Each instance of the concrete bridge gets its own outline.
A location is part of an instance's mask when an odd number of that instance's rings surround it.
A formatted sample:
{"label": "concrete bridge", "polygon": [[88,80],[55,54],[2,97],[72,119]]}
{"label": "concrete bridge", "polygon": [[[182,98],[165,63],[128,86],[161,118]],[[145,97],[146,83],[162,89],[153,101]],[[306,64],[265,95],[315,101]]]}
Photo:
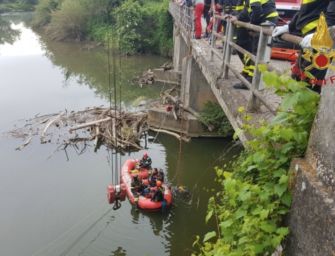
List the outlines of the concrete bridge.
{"label": "concrete bridge", "polygon": [[[195,111],[201,111],[206,101],[211,100],[219,103],[235,130],[242,128],[243,120],[241,114],[237,111],[240,106],[244,107],[255,122],[262,120],[270,120],[275,114],[281,99],[270,90],[263,87],[261,73],[256,69],[251,84],[239,74],[243,66],[236,55],[232,55],[232,49],[246,53],[253,59],[256,65],[263,63],[267,64],[270,69],[282,72],[289,69],[291,63],[270,60],[271,27],[265,25],[261,27],[239,22],[233,24],[228,20],[224,36],[213,32],[210,42],[204,39],[198,40],[192,39],[193,27],[193,13],[191,9],[171,2],[169,8],[170,13],[174,20],[174,53],[173,60],[174,68],[173,75],[175,82],[180,84],[180,100],[184,106]],[[292,172],[295,179],[293,192],[293,203],[288,221],[291,228],[291,232],[287,248],[287,255],[335,255],[335,134],[335,86],[323,86],[320,105],[311,134],[308,150],[305,158],[295,160],[292,164]],[[151,113],[149,117],[153,126],[159,126],[156,120],[163,117],[165,121],[164,127],[179,132],[185,132],[191,135],[199,133],[200,126],[192,115],[188,115],[186,122],[178,121],[184,125],[176,125],[176,120],[169,119],[164,110],[160,112]],[[236,45],[233,40],[234,30],[236,25],[245,27],[260,34],[257,55],[255,56]],[[231,86],[240,80],[251,90],[237,90]],[[302,39],[291,35],[284,35],[282,38],[291,42],[298,43]],[[243,144],[251,138],[240,132],[239,137]],[[216,15],[215,19],[223,18]]]}

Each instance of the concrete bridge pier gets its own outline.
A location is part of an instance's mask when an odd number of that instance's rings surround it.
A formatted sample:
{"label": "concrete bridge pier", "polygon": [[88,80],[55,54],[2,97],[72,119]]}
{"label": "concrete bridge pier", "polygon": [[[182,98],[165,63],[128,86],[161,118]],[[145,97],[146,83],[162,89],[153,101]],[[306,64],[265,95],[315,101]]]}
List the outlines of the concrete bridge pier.
{"label": "concrete bridge pier", "polygon": [[[196,112],[203,110],[204,106],[207,101],[211,101],[218,102],[212,91],[198,64],[192,55],[191,41],[185,41],[185,39],[182,35],[179,27],[175,25],[174,28],[174,47],[173,64],[174,68],[172,72],[175,73],[180,74],[180,91],[179,98],[184,107],[188,108]],[[186,134],[192,137],[207,136],[214,135],[205,129],[205,128],[194,116],[183,110],[183,120],[180,119],[176,120],[172,114],[166,112],[164,108],[160,109],[156,108],[149,111],[149,124],[152,126]],[[162,120],[164,120],[164,124],[162,124]]]}
{"label": "concrete bridge pier", "polygon": [[189,55],[190,55],[191,50],[189,42],[185,42],[180,30],[180,27],[175,24],[174,23],[173,34],[174,36],[173,41],[174,45],[173,52],[173,63],[174,71],[178,72],[182,72],[183,58],[185,57]]}
{"label": "concrete bridge pier", "polygon": [[181,91],[180,95],[181,99],[185,106],[192,109],[197,112],[203,111],[205,105],[208,101],[217,103],[217,100],[211,89],[211,88],[199,67],[198,63],[194,59],[192,55],[189,55],[183,58],[182,67]]}

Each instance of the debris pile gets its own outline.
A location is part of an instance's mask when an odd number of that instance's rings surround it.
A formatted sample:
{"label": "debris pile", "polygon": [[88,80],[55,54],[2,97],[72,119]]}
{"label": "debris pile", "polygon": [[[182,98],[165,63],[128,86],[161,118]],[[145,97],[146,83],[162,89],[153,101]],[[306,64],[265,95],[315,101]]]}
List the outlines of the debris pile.
{"label": "debris pile", "polygon": [[122,151],[132,151],[142,149],[140,142],[141,136],[148,130],[147,119],[147,113],[143,112],[133,112],[129,113],[123,112],[113,109],[101,107],[96,107],[78,111],[73,111],[69,112],[66,110],[60,113],[41,115],[37,115],[33,118],[26,120],[22,127],[13,129],[9,133],[12,137],[25,139],[23,144],[16,149],[21,150],[25,147],[30,144],[34,136],[39,137],[41,143],[53,143],[59,145],[58,149],[65,149],[70,145],[79,150],[79,144],[81,144],[80,152],[85,150],[88,142],[94,141],[95,147],[95,151],[102,145]]}

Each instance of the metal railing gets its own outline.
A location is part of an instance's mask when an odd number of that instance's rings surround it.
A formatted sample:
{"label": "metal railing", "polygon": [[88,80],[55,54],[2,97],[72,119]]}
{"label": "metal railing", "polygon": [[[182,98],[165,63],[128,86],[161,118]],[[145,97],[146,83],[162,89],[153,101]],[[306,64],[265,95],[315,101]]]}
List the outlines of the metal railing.
{"label": "metal railing", "polygon": [[[245,86],[249,88],[252,93],[248,106],[250,110],[257,110],[261,103],[274,115],[276,111],[272,105],[260,91],[263,90],[262,81],[262,75],[259,69],[257,68],[259,64],[266,64],[269,70],[277,70],[274,66],[270,64],[272,35],[273,25],[269,23],[265,23],[259,26],[239,21],[234,21],[221,15],[214,15],[213,20],[213,25],[210,43],[210,60],[214,62],[214,54],[222,63],[222,74],[219,76],[223,79],[229,79],[229,71],[235,75]],[[170,12],[181,28],[185,32],[192,38],[192,35],[194,18],[192,9],[184,6],[180,6],[172,1],[170,4]],[[236,26],[245,28],[259,35],[257,54],[255,55],[239,46],[234,41],[234,37]],[[250,82],[241,74],[241,70],[239,70],[231,64],[231,57],[233,49],[248,56],[255,64],[255,69],[252,81]],[[303,38],[287,34],[283,34],[281,39],[291,43],[298,44]],[[226,21],[225,31],[224,35],[216,32],[218,24],[222,22],[222,19]],[[219,51],[216,47],[216,42],[218,38],[222,40],[223,44],[223,50]]]}
{"label": "metal railing", "polygon": [[181,6],[176,3],[172,2],[170,2],[170,13],[173,15],[174,21],[180,25],[183,32],[188,34],[191,39],[192,35],[194,28],[193,29],[194,24],[194,20],[193,9],[189,7],[188,8],[185,4]]}

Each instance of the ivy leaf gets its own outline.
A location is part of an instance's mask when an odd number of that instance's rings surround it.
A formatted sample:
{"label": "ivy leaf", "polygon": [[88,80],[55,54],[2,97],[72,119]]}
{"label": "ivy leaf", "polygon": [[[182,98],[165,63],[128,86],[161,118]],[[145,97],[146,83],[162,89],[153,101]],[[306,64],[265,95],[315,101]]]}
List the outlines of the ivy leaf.
{"label": "ivy leaf", "polygon": [[274,177],[281,177],[281,176],[286,174],[286,171],[284,169],[280,169],[273,172],[273,174]]}
{"label": "ivy leaf", "polygon": [[287,184],[288,180],[288,176],[286,175],[282,175],[279,180],[279,184]]}
{"label": "ivy leaf", "polygon": [[248,211],[241,209],[243,208],[240,208],[235,212],[234,217],[236,219],[238,219],[245,216],[247,212]]}
{"label": "ivy leaf", "polygon": [[281,197],[281,202],[285,205],[289,207],[291,206],[292,198],[288,191]]}
{"label": "ivy leaf", "polygon": [[213,210],[214,209],[210,210],[207,214],[205,220],[207,224],[209,220],[211,217],[212,217],[214,212]]}
{"label": "ivy leaf", "polygon": [[283,98],[281,105],[281,109],[285,111],[291,110],[293,109],[296,104],[297,106],[298,100],[298,95],[294,94],[292,95],[290,95]]}
{"label": "ivy leaf", "polygon": [[244,201],[249,200],[251,196],[251,192],[246,190],[242,191],[241,191],[238,198],[242,201]]}
{"label": "ivy leaf", "polygon": [[243,244],[248,242],[250,238],[249,236],[244,236],[240,238],[238,242],[238,244]]}
{"label": "ivy leaf", "polygon": [[287,184],[276,184],[274,187],[274,191],[280,198],[283,194],[287,189]]}
{"label": "ivy leaf", "polygon": [[220,227],[223,229],[230,227],[233,223],[233,220],[231,219],[229,219],[220,223]]}
{"label": "ivy leaf", "polygon": [[272,233],[276,231],[276,225],[272,223],[263,222],[260,226],[260,228],[264,231],[268,233]]}
{"label": "ivy leaf", "polygon": [[278,234],[283,237],[284,237],[289,234],[289,229],[286,227],[280,227],[282,228],[278,228],[276,232]]}
{"label": "ivy leaf", "polygon": [[216,237],[216,232],[214,231],[213,231],[206,233],[206,235],[204,237],[203,242],[206,242],[211,239],[215,237]]}

